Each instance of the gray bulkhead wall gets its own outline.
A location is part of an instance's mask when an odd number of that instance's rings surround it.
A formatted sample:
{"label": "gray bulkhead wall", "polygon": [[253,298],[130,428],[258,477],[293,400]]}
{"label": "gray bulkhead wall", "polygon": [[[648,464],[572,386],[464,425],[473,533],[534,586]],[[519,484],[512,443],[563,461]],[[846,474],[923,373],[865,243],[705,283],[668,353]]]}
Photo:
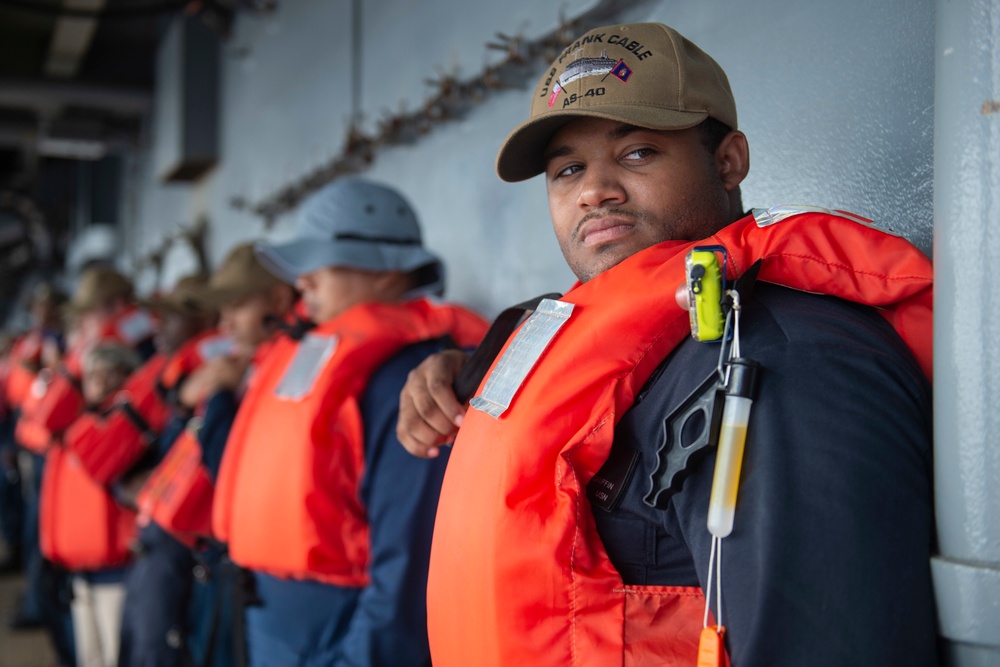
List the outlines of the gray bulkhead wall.
{"label": "gray bulkhead wall", "polygon": [[[433,91],[426,81],[448,73],[469,78],[503,55],[484,46],[500,32],[532,39],[555,29],[561,15],[571,18],[599,4],[598,0],[510,0],[501,4],[453,0],[362,0],[361,34],[352,34],[352,2],[282,0],[276,13],[267,17],[240,16],[222,54],[221,163],[196,185],[158,185],[142,154],[132,165],[132,202],[124,208],[137,216],[128,236],[131,257],[140,258],[183,224],[203,215],[211,224],[210,254],[217,262],[234,243],[252,238],[286,239],[294,230],[294,211],[278,218],[270,230],[248,208],[340,154],[352,111],[352,71],[360,75],[362,126],[370,132],[389,113],[417,108]],[[654,20],[672,24],[715,56],[730,75],[740,111],[740,125],[750,138],[752,170],[742,190],[746,207],[801,203],[852,210],[910,238],[929,254],[931,242],[931,147],[933,107],[933,3],[929,0],[846,0],[836,3],[803,3],[792,0],[762,0],[752,3],[729,0],[646,0],[622,16],[627,20]],[[427,244],[443,256],[449,267],[449,296],[491,314],[532,294],[567,289],[573,280],[551,232],[542,179],[512,185],[499,182],[493,171],[493,157],[508,131],[525,117],[534,80],[545,64],[535,63],[521,87],[496,92],[460,119],[442,124],[410,144],[380,149],[366,176],[394,183],[412,200],[423,220]],[[163,282],[167,285],[190,264],[176,243],[167,255]]]}
{"label": "gray bulkhead wall", "polygon": [[1000,664],[1000,451],[998,446],[1000,387],[1000,286],[991,278],[1000,262],[1000,9],[998,0],[938,0],[935,47],[936,75],[934,155],[935,361],[935,497],[940,555],[932,561],[940,627],[949,664],[953,667],[992,667]]}

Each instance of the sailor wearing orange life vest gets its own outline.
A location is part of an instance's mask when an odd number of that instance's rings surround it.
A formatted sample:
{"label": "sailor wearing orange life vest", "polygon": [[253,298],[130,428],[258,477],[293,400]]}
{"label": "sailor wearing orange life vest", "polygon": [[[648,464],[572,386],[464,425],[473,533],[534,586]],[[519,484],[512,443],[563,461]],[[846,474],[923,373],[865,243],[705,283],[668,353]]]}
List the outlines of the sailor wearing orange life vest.
{"label": "sailor wearing orange life vest", "polygon": [[[44,382],[39,377],[23,407],[16,432],[19,443],[37,452],[47,451],[39,508],[40,541],[43,549],[49,548],[49,558],[79,573],[75,578],[88,584],[120,584],[124,575],[123,565],[127,558],[116,535],[123,535],[127,522],[121,509],[101,487],[95,488],[80,466],[61,448],[63,436],[74,426],[85,405],[81,391],[82,359],[96,345],[115,344],[131,348],[144,362],[154,353],[155,322],[151,314],[136,303],[132,282],[113,268],[98,266],[85,270],[80,276],[68,309],[73,321],[67,337],[67,352]],[[78,523],[94,529],[79,532],[67,542],[59,539],[58,528],[77,525],[53,519],[59,515],[73,514],[73,498],[77,495],[76,486],[103,510],[86,515],[94,524]],[[60,596],[52,595],[48,601],[51,606],[50,617],[70,614]],[[62,622],[51,627],[57,647],[69,644],[60,635]],[[73,650],[59,648],[60,658],[68,658]],[[84,550],[92,547],[98,550],[77,561]],[[79,655],[80,664],[89,659]]]}
{"label": "sailor wearing orange life vest", "polygon": [[[270,319],[284,319],[296,299],[292,287],[271,275],[254,258],[252,244],[244,244],[231,250],[206,284],[194,286],[179,299],[173,298],[174,310],[184,304],[184,312],[220,312],[219,330],[193,339],[174,356],[166,374],[178,410],[162,440],[169,450],[138,494],[141,552],[129,575],[120,664],[133,667],[207,664],[203,644],[215,640],[213,664],[230,664],[231,624],[219,621],[220,613],[227,613],[232,596],[216,596],[217,589],[228,574],[217,548],[194,544],[194,534],[175,523],[177,507],[188,507],[188,500],[177,496],[190,489],[186,467],[171,464],[180,449],[194,447],[194,477],[215,477],[225,440],[238,406],[238,394],[251,361],[274,333],[266,322]],[[209,523],[210,503],[198,519],[198,523]],[[201,425],[194,434],[193,421]],[[208,529],[200,537],[211,537]],[[195,578],[196,571],[205,575]]]}
{"label": "sailor wearing orange life vest", "polygon": [[[8,533],[10,529],[19,528],[22,523],[20,516],[7,521],[8,511],[17,513],[18,509],[5,507],[4,498],[10,497],[13,503],[19,502],[20,488],[7,494],[3,492],[4,485],[18,479],[13,431],[22,406],[38,374],[48,363],[60,357],[63,344],[60,310],[67,297],[47,283],[41,283],[33,289],[30,297],[29,310],[32,326],[14,340],[3,362],[3,369],[0,375],[0,423],[4,432],[0,436],[0,521],[10,557],[16,560],[20,557],[21,536]],[[5,568],[0,563],[0,571]]]}
{"label": "sailor wearing orange life vest", "polygon": [[[118,484],[120,493],[132,507],[138,509],[140,490],[183,430],[188,415],[176,405],[176,394],[184,378],[209,359],[229,349],[228,339],[211,328],[216,318],[215,309],[202,307],[196,300],[207,283],[207,276],[197,274],[181,278],[169,292],[147,299],[144,304],[160,316],[160,325],[156,339],[157,347],[164,360],[161,369],[153,380],[153,389],[158,400],[156,422],[163,425],[142,458]],[[126,594],[121,633],[119,664],[131,667],[178,664],[178,659],[171,660],[171,656],[180,656],[181,622],[192,579],[193,560],[188,548],[140,521],[137,538],[133,547],[137,556],[125,580]]]}
{"label": "sailor wearing orange life vest", "polygon": [[432,523],[445,461],[421,461],[408,456],[395,438],[396,399],[408,372],[429,354],[452,345],[475,346],[486,324],[470,311],[428,300],[443,289],[443,266],[422,244],[418,222],[406,199],[388,186],[348,177],[324,187],[304,204],[295,241],[282,245],[257,244],[259,259],[279,276],[295,280],[315,329],[278,342],[253,379],[228,441],[216,490],[213,527],[236,563],[252,570],[259,604],[246,609],[248,659],[251,665],[429,665],[423,597]]}
{"label": "sailor wearing orange life vest", "polygon": [[34,451],[44,452],[55,438],[59,437],[81,411],[83,404],[78,384],[81,372],[80,363],[83,353],[98,343],[115,342],[134,348],[144,362],[155,353],[155,321],[150,313],[135,303],[133,287],[129,279],[113,269],[105,267],[93,267],[82,273],[68,309],[74,320],[73,335],[64,358],[60,359],[59,368],[44,382],[36,381],[23,407],[16,434],[20,444]]}
{"label": "sailor wearing orange life vest", "polygon": [[30,311],[33,327],[16,339],[10,351],[8,359],[8,367],[3,379],[3,394],[0,400],[4,401],[8,410],[15,411],[19,409],[30,389],[35,376],[45,365],[45,357],[57,356],[62,347],[62,328],[60,320],[60,307],[66,302],[66,296],[48,284],[42,283],[35,288],[31,296]]}
{"label": "sailor wearing orange life vest", "polygon": [[[431,358],[413,373],[401,397],[399,436],[412,453],[435,457],[457,432],[436,520],[428,588],[429,633],[434,666],[567,665],[757,665],[936,664],[934,607],[928,566],[932,539],[930,455],[931,271],[929,260],[904,240],[879,232],[850,214],[781,208],[744,214],[739,187],[749,168],[749,152],[726,76],[715,61],[675,31],[657,23],[596,28],[567,48],[538,82],[529,120],[509,135],[496,164],[503,180],[520,181],[544,172],[553,224],[563,255],[581,281],[560,300],[542,303],[498,359],[466,411],[446,388],[464,361],[458,352]],[[762,365],[747,437],[734,529],[722,553],[724,648],[708,663],[699,651],[712,540],[705,523],[716,453],[684,458],[698,443],[711,405],[686,400],[717,373],[719,347],[695,341],[673,290],[684,281],[686,252],[699,243],[726,247],[730,280],[761,258],[759,281],[742,298],[742,351]],[[668,478],[655,474],[661,465],[678,472]]]}
{"label": "sailor wearing orange life vest", "polygon": [[[9,503],[3,510],[4,536],[10,550],[11,564],[22,559],[26,576],[26,588],[20,597],[17,608],[9,623],[13,628],[38,626],[42,623],[42,561],[38,541],[38,504],[44,456],[30,451],[16,452],[14,432],[24,402],[39,372],[61,356],[64,344],[61,309],[68,297],[48,284],[42,283],[33,290],[29,310],[33,327],[15,342],[8,359],[8,373],[5,379],[3,398],[7,403],[6,442],[0,445],[0,456],[5,462],[0,465],[6,467],[0,485],[9,484],[7,495]],[[19,470],[15,455],[19,460],[29,462],[31,473],[18,484]],[[22,496],[25,503],[20,507]]]}
{"label": "sailor wearing orange life vest", "polygon": [[[125,595],[124,570],[131,558],[130,546],[135,534],[134,513],[117,504],[108,489],[91,478],[72,449],[57,444],[48,454],[42,492],[40,527],[42,552],[49,559],[72,572],[73,593],[71,607],[77,665],[89,667],[114,667],[117,663],[122,610]],[[140,359],[136,352],[122,343],[99,343],[85,352],[82,361],[82,390],[88,410],[107,411],[115,393],[138,367]],[[86,417],[82,416],[66,431],[67,444],[76,437],[74,432]]]}

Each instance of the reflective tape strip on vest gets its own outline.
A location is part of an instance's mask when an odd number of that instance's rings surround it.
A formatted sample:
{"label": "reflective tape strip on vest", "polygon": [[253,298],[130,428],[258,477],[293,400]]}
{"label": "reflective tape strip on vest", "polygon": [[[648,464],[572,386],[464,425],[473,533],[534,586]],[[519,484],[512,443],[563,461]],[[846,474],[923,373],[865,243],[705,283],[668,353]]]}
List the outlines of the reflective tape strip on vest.
{"label": "reflective tape strip on vest", "polygon": [[156,468],[144,484],[138,495],[139,526],[147,525],[151,520],[180,540],[190,545],[199,537],[212,537],[211,520],[214,486],[209,474],[202,462],[202,450],[194,429],[188,428],[179,436],[164,459]]}
{"label": "reflective tape strip on vest", "polygon": [[364,464],[363,433],[357,401],[373,372],[393,354],[408,344],[449,335],[461,346],[475,345],[486,331],[486,323],[477,316],[460,308],[436,305],[424,299],[398,304],[365,304],[354,307],[306,334],[300,342],[281,338],[257,370],[230,433],[217,482],[212,525],[218,538],[228,543],[231,558],[242,566],[285,577],[314,579],[347,587],[367,584],[368,530],[359,490]]}
{"label": "reflective tape strip on vest", "polygon": [[75,451],[82,465],[98,484],[108,485],[118,480],[144,453],[166,424],[171,413],[158,390],[158,378],[167,361],[162,355],[156,355],[128,378],[125,384],[112,400],[112,409],[101,419],[87,420],[85,428],[77,422],[66,434],[65,444]]}
{"label": "reflective tape strip on vest", "polygon": [[131,306],[122,312],[116,315],[104,325],[98,336],[99,341],[106,342],[120,342],[129,347],[135,347],[153,336],[156,330],[156,322],[154,316],[147,310],[135,306]]}
{"label": "reflective tape strip on vest", "polygon": [[482,385],[465,418],[449,460],[436,519],[428,587],[428,629],[435,667],[496,667],[517,664],[598,666],[647,664],[696,665],[704,602],[699,588],[625,586],[602,545],[586,495],[586,485],[608,457],[616,425],[652,372],[690,332],[688,313],[676,304],[673,291],[684,282],[686,252],[695,245],[722,244],[728,249],[732,274],[740,274],[758,258],[764,258],[759,279],[877,306],[903,337],[926,372],[931,371],[931,266],[928,259],[907,242],[836,214],[812,212],[762,226],[749,215],[702,242],[666,242],[638,253],[566,294],[561,301],[540,306],[508,343]]}
{"label": "reflective tape strip on vest", "polygon": [[47,454],[40,499],[39,518],[39,535],[41,550],[44,556],[64,568],[75,571],[95,570],[123,565],[131,559],[130,546],[136,535],[135,514],[119,506],[105,489],[90,478],[73,452],[60,447],[53,447]]}
{"label": "reflective tape strip on vest", "polygon": [[214,330],[200,333],[193,339],[188,341],[171,356],[160,377],[160,384],[163,389],[168,390],[176,388],[188,375],[207,361],[216,357],[232,354],[233,348],[232,339]]}

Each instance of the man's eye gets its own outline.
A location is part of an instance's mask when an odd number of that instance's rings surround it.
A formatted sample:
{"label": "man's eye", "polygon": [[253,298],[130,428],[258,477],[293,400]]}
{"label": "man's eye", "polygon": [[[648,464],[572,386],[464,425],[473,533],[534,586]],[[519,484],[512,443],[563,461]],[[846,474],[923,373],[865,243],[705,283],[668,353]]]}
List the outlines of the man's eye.
{"label": "man's eye", "polygon": [[555,172],[554,177],[557,178],[563,177],[575,174],[582,170],[582,166],[574,164],[566,167],[561,170]]}
{"label": "man's eye", "polygon": [[656,152],[651,148],[638,148],[626,154],[623,158],[623,160],[639,160],[647,158],[653,155]]}

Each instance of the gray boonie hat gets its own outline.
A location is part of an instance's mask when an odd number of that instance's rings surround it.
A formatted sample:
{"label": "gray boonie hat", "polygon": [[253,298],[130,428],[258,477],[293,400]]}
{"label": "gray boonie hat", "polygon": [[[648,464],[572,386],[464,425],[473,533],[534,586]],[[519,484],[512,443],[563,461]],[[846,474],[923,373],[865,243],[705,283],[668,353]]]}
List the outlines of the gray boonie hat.
{"label": "gray boonie hat", "polygon": [[395,190],[377,183],[352,177],[339,179],[315,193],[303,205],[294,240],[283,244],[257,243],[255,249],[257,257],[263,266],[286,281],[293,282],[301,275],[326,267],[346,267],[376,272],[389,271],[413,272],[419,269],[427,269],[420,285],[408,294],[440,294],[443,289],[444,272],[441,260],[423,247],[419,224],[415,213],[406,200]]}

